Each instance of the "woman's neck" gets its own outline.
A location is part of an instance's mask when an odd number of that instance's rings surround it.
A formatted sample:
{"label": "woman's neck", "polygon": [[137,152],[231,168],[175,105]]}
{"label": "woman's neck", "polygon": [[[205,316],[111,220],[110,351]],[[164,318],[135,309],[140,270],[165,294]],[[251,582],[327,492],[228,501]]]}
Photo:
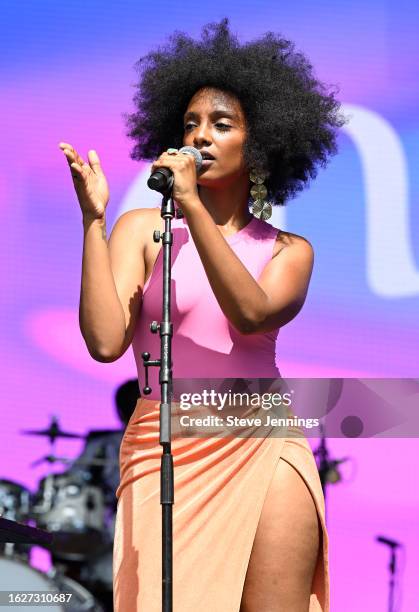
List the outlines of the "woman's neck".
{"label": "woman's neck", "polygon": [[223,227],[225,231],[238,231],[247,225],[252,216],[248,208],[249,188],[248,179],[235,182],[227,187],[219,188],[211,188],[200,185],[198,186],[199,196],[203,204],[210,214],[216,224]]}

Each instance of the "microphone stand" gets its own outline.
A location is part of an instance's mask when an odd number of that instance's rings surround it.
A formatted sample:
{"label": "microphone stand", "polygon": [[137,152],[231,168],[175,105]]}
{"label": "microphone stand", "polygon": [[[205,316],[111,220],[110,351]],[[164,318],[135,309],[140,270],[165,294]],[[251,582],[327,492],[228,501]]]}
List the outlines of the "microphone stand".
{"label": "microphone stand", "polygon": [[173,600],[173,522],[172,507],[174,503],[174,481],[173,458],[171,451],[171,407],[173,390],[172,385],[172,361],[171,357],[172,345],[173,325],[170,320],[171,306],[171,248],[173,241],[173,235],[171,229],[171,222],[175,214],[175,207],[170,191],[163,194],[161,216],[165,222],[165,228],[163,233],[156,229],[153,234],[153,240],[158,243],[162,240],[163,248],[163,292],[162,319],[160,323],[153,321],[150,325],[150,332],[160,334],[160,359],[151,360],[148,352],[142,353],[146,384],[143,391],[146,396],[153,390],[149,387],[148,374],[148,367],[153,366],[160,366],[159,381],[161,390],[159,442],[163,449],[161,460],[160,503],[162,507],[162,608],[163,612],[172,612]]}
{"label": "microphone stand", "polygon": [[389,573],[389,577],[388,606],[388,612],[395,612],[395,586],[397,570],[397,559],[396,554],[397,550],[401,545],[400,543],[394,540],[389,539],[379,535],[376,539],[380,543],[384,544],[390,548],[390,559],[388,567]]}
{"label": "microphone stand", "polygon": [[395,547],[391,547],[391,553],[389,565],[389,589],[388,604],[388,608],[389,612],[394,612],[394,599],[395,585],[396,563],[396,551]]}
{"label": "microphone stand", "polygon": [[319,446],[314,452],[314,454],[318,459],[318,470],[319,474],[325,502],[326,504],[326,493],[328,482],[327,477],[330,467],[331,462],[329,456],[329,451],[326,444],[326,438],[324,425],[320,423],[320,428],[321,436]]}
{"label": "microphone stand", "polygon": [[318,447],[313,453],[317,460],[317,465],[325,503],[326,519],[327,517],[327,507],[326,500],[327,486],[330,484],[334,484],[340,481],[340,475],[337,469],[337,466],[348,459],[347,457],[337,460],[332,460],[326,442],[326,434],[324,425],[320,423],[320,442]]}

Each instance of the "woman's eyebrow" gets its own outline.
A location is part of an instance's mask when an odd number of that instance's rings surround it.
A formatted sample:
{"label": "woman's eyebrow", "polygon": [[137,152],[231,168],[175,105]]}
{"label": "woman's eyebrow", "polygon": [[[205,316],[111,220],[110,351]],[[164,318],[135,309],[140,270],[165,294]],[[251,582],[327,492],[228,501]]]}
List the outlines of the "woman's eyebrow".
{"label": "woman's eyebrow", "polygon": [[[230,111],[226,109],[216,109],[210,113],[210,117],[213,119],[219,117],[226,117],[232,119],[237,119],[237,115],[231,111]],[[184,120],[193,119],[199,119],[200,117],[199,113],[194,112],[192,111],[188,111],[184,116]]]}

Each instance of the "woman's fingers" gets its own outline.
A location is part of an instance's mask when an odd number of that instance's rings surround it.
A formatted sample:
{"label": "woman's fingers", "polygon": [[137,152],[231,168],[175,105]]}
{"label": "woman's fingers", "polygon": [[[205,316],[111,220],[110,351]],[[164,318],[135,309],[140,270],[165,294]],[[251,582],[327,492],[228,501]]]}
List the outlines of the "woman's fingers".
{"label": "woman's fingers", "polygon": [[75,157],[71,150],[67,149],[64,149],[63,152],[66,158],[69,165],[71,166],[72,163],[76,163],[75,161]]}
{"label": "woman's fingers", "polygon": [[62,151],[67,160],[73,181],[73,185],[83,214],[87,214],[96,218],[103,217],[104,212],[109,199],[109,191],[106,179],[101,169],[99,157],[94,150],[90,150],[87,155],[87,162],[81,157],[70,143],[60,142],[58,146]]}
{"label": "woman's fingers", "polygon": [[83,166],[84,166],[86,162],[83,159],[73,148],[74,160],[78,165]]}
{"label": "woman's fingers", "polygon": [[71,144],[63,142],[59,144],[59,147],[63,152],[66,157],[69,164],[70,165],[74,162],[81,166],[83,166],[85,162],[84,161]]}
{"label": "woman's fingers", "polygon": [[71,172],[73,178],[78,180],[82,179],[84,180],[88,178],[89,171],[91,171],[89,164],[85,163],[80,156],[75,157],[71,151],[66,150],[64,153],[67,159]]}
{"label": "woman's fingers", "polygon": [[95,150],[90,150],[87,155],[88,159],[88,163],[83,160],[83,159],[77,152],[69,143],[63,142],[59,143],[59,147],[63,152],[65,156],[70,167],[75,163],[78,167],[87,171],[92,170],[96,175],[103,174],[101,167],[99,156]]}
{"label": "woman's fingers", "polygon": [[103,174],[100,163],[100,160],[98,155],[95,150],[90,150],[88,153],[88,160],[91,168],[95,174]]}
{"label": "woman's fingers", "polygon": [[78,164],[74,162],[70,164],[71,175],[76,182],[80,184],[80,182],[85,180],[85,177],[83,168]]}

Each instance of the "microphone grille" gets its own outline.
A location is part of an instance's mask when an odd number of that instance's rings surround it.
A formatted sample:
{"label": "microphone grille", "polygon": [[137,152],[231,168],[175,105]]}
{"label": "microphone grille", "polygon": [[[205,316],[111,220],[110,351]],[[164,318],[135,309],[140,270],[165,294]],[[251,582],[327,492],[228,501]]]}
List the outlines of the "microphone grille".
{"label": "microphone grille", "polygon": [[179,151],[179,153],[194,155],[195,161],[197,171],[199,171],[202,165],[202,156],[199,150],[198,151],[195,147],[189,146],[183,146]]}

